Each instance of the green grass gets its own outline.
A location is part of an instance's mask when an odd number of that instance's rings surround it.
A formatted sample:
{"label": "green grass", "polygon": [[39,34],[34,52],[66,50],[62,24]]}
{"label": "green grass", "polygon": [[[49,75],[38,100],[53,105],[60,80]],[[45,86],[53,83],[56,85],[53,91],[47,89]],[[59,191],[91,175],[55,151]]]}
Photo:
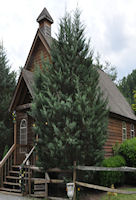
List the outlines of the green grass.
{"label": "green grass", "polygon": [[[113,196],[109,199],[108,195],[105,195],[104,198],[103,196],[101,200],[136,200],[136,194],[128,194],[130,195],[122,194],[117,194],[117,196]],[[127,188],[124,190],[132,191],[136,191],[136,189],[132,188],[134,189],[129,189],[131,188],[127,189]]]}

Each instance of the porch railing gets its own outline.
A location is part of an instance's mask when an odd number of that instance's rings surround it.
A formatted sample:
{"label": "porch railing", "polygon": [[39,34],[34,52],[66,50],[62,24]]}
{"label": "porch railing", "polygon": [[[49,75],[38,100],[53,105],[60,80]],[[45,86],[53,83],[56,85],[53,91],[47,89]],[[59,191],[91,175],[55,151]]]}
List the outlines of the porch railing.
{"label": "porch railing", "polygon": [[0,187],[3,187],[3,183],[6,179],[6,177],[9,173],[10,169],[11,171],[12,166],[14,163],[15,157],[14,153],[16,149],[16,144],[13,144],[11,148],[9,150],[5,156],[2,160],[1,162],[0,160]]}
{"label": "porch railing", "polygon": [[22,163],[22,166],[26,165],[27,161],[29,160],[30,162],[30,157],[31,157],[36,147],[36,145],[34,146],[33,147],[28,154]]}
{"label": "porch railing", "polygon": [[28,194],[26,193],[29,193],[30,195],[31,191],[30,193],[31,189],[31,185],[32,169],[31,171],[30,167],[33,163],[33,157],[34,157],[33,155],[37,144],[35,144],[27,155],[23,162],[22,163],[20,167],[20,173],[21,183],[21,187],[22,193]]}

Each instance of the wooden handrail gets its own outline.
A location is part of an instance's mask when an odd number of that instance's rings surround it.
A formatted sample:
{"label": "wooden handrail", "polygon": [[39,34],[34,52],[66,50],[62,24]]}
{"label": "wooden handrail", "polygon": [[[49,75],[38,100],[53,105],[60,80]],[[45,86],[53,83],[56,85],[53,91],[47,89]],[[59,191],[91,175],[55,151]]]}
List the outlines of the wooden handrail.
{"label": "wooden handrail", "polygon": [[13,144],[12,146],[7,153],[0,163],[0,168],[4,165],[7,160],[16,148],[16,144]]}
{"label": "wooden handrail", "polygon": [[24,166],[31,155],[35,149],[35,148],[37,144],[36,143],[34,147],[33,145],[33,147],[30,151],[29,153],[26,157],[22,163],[21,167],[22,166]]}
{"label": "wooden handrail", "polygon": [[89,166],[76,166],[77,171],[78,170],[87,171],[114,171],[129,172],[136,172],[136,168],[132,167],[126,167],[128,166],[120,167],[103,167]]}

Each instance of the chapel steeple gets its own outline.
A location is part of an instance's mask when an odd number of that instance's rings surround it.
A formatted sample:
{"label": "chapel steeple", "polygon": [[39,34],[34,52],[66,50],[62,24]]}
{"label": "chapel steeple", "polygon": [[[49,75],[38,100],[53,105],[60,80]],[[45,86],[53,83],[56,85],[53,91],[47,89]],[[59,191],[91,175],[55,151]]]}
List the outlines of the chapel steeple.
{"label": "chapel steeple", "polygon": [[45,7],[40,14],[37,19],[37,21],[39,24],[39,29],[41,29],[46,36],[51,36],[51,25],[53,22],[53,20],[51,16]]}

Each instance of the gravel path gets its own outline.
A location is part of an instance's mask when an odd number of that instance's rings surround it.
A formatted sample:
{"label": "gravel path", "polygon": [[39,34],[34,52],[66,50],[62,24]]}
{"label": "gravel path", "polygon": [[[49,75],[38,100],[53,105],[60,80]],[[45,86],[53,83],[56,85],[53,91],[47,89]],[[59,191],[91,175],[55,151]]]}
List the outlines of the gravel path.
{"label": "gravel path", "polygon": [[[12,195],[10,194],[4,194],[0,193],[0,200],[30,200],[30,199],[25,197]],[[31,200],[32,200],[32,199],[31,198]]]}
{"label": "gravel path", "polygon": [[[17,196],[9,194],[4,194],[0,192],[0,200],[35,200],[32,198],[23,197],[21,196]],[[82,195],[84,196],[80,195],[82,196],[78,199],[83,200],[83,199],[86,200],[100,200],[105,193],[95,193],[97,194],[91,193],[93,194]]]}

